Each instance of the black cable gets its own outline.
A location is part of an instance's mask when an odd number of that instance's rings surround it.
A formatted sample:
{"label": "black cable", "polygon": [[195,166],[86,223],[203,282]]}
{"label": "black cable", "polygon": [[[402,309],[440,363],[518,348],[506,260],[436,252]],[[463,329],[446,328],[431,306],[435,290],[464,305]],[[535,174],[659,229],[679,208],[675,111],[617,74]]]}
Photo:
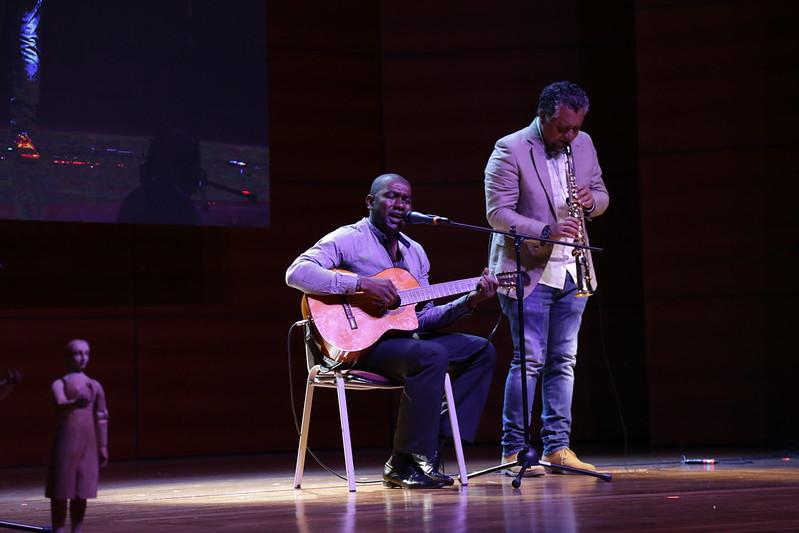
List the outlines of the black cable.
{"label": "black cable", "polygon": [[[292,354],[291,337],[292,333],[295,328],[306,324],[307,320],[294,322],[289,329],[287,337],[288,370],[289,380],[290,402],[296,432],[301,439],[301,430],[298,416],[295,404],[295,398],[293,382],[292,361]],[[322,469],[342,480],[347,481],[347,478],[326,465],[310,448],[306,446],[306,451]],[[382,480],[356,481],[356,484],[369,484],[382,483]]]}
{"label": "black cable", "polygon": [[599,322],[599,333],[601,350],[607,371],[610,384],[614,399],[617,412],[623,435],[623,446],[624,468],[628,468],[629,453],[628,444],[628,433],[625,421],[618,391],[609,360],[605,339],[605,330],[603,320],[603,315],[600,294],[598,290],[594,293],[597,299]]}
{"label": "black cable", "polygon": [[495,335],[504,315],[504,313],[500,310],[496,321],[490,333],[487,338],[487,341],[486,346],[491,342]]}

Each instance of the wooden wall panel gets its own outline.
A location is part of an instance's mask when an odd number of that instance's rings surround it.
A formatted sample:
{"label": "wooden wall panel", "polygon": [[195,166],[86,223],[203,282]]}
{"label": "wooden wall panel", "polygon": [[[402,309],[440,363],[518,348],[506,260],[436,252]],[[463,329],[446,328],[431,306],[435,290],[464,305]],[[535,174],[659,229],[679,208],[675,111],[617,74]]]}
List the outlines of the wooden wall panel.
{"label": "wooden wall panel", "polygon": [[762,351],[761,340],[748,333],[768,331],[765,308],[770,304],[758,295],[727,298],[711,296],[673,299],[647,304],[647,343],[651,356],[649,361],[653,442],[684,445],[733,444],[764,442],[769,435],[766,418],[761,415],[768,409],[766,381],[768,373],[765,366],[758,360]]}
{"label": "wooden wall panel", "polygon": [[[567,23],[575,20],[582,6],[579,2],[569,1],[556,4],[541,2],[520,2],[513,0],[500,0],[488,6],[477,3],[468,4],[451,0],[446,0],[422,6],[409,4],[400,0],[388,0],[381,3],[380,11],[384,51],[389,55],[398,53],[429,54],[443,53],[455,54],[508,49],[556,48],[563,46],[573,46],[580,34],[581,27]],[[556,21],[568,22],[551,26],[546,23]]]}
{"label": "wooden wall panel", "polygon": [[637,1],[638,70],[642,227],[652,436],[658,444],[775,442],[796,437],[796,427],[789,428],[795,402],[788,400],[789,378],[798,368],[786,325],[797,287],[790,283],[779,283],[797,259],[797,218],[781,207],[782,200],[797,195],[795,163],[796,143],[791,132],[797,111],[791,100],[797,89],[795,20],[797,12],[794,2],[699,2]]}
{"label": "wooden wall panel", "polygon": [[268,388],[283,388],[269,379],[269,363],[272,350],[261,321],[243,317],[226,319],[214,316],[209,318],[195,317],[144,318],[139,320],[137,344],[139,356],[139,431],[140,455],[146,457],[210,454],[227,451],[256,451],[260,443],[267,443],[268,429],[274,418],[281,418],[279,413],[270,413],[269,404],[262,400],[262,391]]}
{"label": "wooden wall panel", "polygon": [[761,2],[686,2],[673,6],[639,9],[637,20],[638,50],[639,102],[642,124],[640,140],[642,153],[654,152],[720,149],[725,150],[786,143],[799,112],[792,103],[792,96],[799,87],[794,55],[798,51],[793,22],[797,9],[792,1],[775,1]]}
{"label": "wooden wall panel", "polygon": [[391,168],[401,168],[415,184],[454,182],[456,195],[460,186],[475,183],[482,187],[483,170],[496,138],[528,125],[534,116],[538,91],[551,80],[577,77],[579,60],[579,27],[573,23],[555,28],[539,22],[555,17],[576,20],[577,1],[552,5],[506,1],[491,5],[467,6],[454,2],[437,3],[420,9],[404,2],[385,2],[381,11],[383,54],[383,110],[386,144],[386,165]]}
{"label": "wooden wall panel", "polygon": [[72,224],[56,225],[38,222],[2,221],[3,230],[0,234],[0,288],[3,309],[48,309],[53,307],[72,308],[88,308],[132,304],[134,299],[133,258],[129,245],[131,232],[123,226],[109,232],[108,226],[97,224]]}
{"label": "wooden wall panel", "polygon": [[[573,47],[557,50],[489,50],[389,55],[384,60],[383,77],[386,88],[384,95],[384,118],[386,141],[386,165],[390,168],[401,168],[416,184],[450,182],[457,186],[475,182],[481,187],[485,165],[497,138],[529,125],[534,117],[538,91],[551,79],[574,78],[578,69],[578,53]],[[542,80],[542,72],[552,77]]]}
{"label": "wooden wall panel", "polygon": [[[646,180],[642,202],[643,216],[645,220],[643,247],[645,266],[648,274],[645,287],[649,298],[658,299],[697,295],[731,295],[762,290],[770,281],[767,277],[769,262],[766,254],[767,240],[759,239],[760,229],[752,221],[768,219],[771,190],[752,186],[752,176],[765,176],[770,150],[735,150],[655,154],[642,158],[641,171]],[[742,203],[739,216],[731,216],[730,202]]]}

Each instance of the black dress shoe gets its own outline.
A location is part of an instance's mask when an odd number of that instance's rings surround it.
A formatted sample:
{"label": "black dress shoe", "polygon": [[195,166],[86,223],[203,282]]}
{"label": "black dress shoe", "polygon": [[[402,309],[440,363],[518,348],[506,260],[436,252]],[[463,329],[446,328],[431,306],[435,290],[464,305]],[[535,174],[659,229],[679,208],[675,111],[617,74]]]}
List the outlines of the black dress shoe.
{"label": "black dress shoe", "polygon": [[438,452],[436,452],[431,456],[427,456],[419,454],[412,454],[411,456],[413,460],[428,477],[445,485],[450,486],[454,484],[454,479],[451,477],[440,472],[440,456]]}
{"label": "black dress shoe", "polygon": [[385,464],[383,478],[383,483],[385,487],[414,489],[442,488],[444,483],[433,479],[425,474],[410,455],[394,453]]}

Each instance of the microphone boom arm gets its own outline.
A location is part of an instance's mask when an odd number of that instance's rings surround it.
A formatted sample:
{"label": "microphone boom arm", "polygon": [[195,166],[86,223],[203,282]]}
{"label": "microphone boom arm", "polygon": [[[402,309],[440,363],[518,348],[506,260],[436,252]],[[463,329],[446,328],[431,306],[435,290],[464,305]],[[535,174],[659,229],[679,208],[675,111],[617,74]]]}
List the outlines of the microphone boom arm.
{"label": "microphone boom arm", "polygon": [[445,217],[420,213],[415,211],[409,211],[403,218],[407,224],[419,224],[448,225],[480,231],[490,233],[501,234],[516,240],[534,240],[543,243],[566,246],[573,248],[602,252],[603,248],[572,242],[558,241],[544,238],[531,236],[518,233],[513,226],[509,231],[497,230],[490,228],[457,222]]}

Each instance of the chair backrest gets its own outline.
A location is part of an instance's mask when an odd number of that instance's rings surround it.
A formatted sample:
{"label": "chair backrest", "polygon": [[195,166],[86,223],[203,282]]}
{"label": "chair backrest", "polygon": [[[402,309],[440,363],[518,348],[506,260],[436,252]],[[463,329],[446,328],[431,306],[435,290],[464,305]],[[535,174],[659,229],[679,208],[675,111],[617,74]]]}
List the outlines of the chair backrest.
{"label": "chair backrest", "polygon": [[304,343],[307,368],[309,372],[316,364],[323,364],[323,356],[319,345],[313,336],[312,327],[309,319],[307,320],[303,326],[304,336]]}

